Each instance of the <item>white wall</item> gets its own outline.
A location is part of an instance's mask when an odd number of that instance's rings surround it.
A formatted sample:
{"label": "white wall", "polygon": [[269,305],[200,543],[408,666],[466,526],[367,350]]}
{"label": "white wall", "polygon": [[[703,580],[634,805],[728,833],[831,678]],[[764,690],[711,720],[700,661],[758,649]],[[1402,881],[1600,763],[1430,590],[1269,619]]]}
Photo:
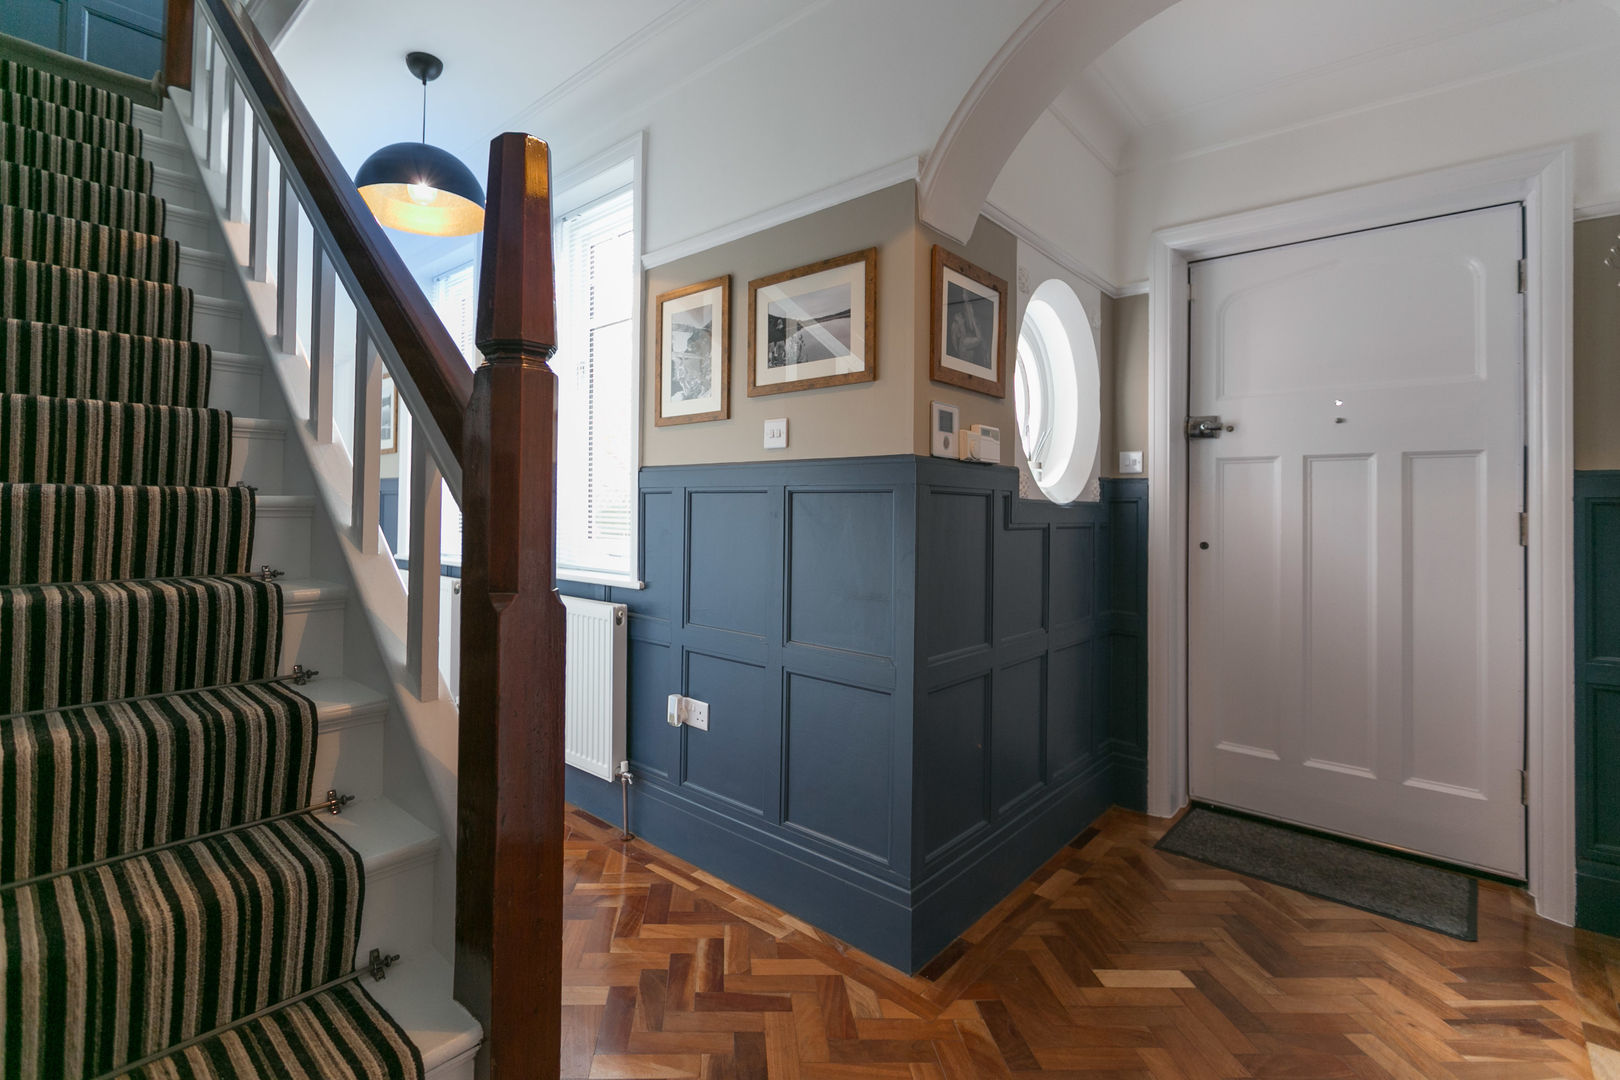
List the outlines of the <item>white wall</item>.
{"label": "white wall", "polygon": [[1117,262],[1118,233],[1115,214],[1117,179],[1110,165],[1051,109],[1037,119],[999,175],[988,198],[990,212],[1016,233],[1037,241],[1052,255],[1085,274],[1094,283],[1110,282]]}
{"label": "white wall", "polygon": [[1340,114],[1316,122],[1211,148],[1187,151],[1129,166],[1120,174],[1117,199],[1120,245],[1113,281],[1127,286],[1147,280],[1148,241],[1156,229],[1536,147],[1568,142],[1575,144],[1574,198],[1579,216],[1616,208],[1620,197],[1620,49],[1605,47],[1431,93]]}
{"label": "white wall", "polygon": [[[572,54],[567,42],[536,38],[524,57],[491,80],[466,68],[479,60],[471,44],[459,52],[444,44],[445,76],[430,91],[429,136],[483,174],[489,138],[505,130],[525,130],[549,141],[558,175],[640,130],[647,130],[645,250],[655,251],[907,159],[913,162],[931,148],[954,110],[995,52],[1036,6],[1036,0],[941,4],[936,0],[708,0],[671,5],[676,14],[645,35],[621,10],[617,44],[605,54]],[[510,7],[510,37],[538,10],[522,0],[489,0],[451,12],[456,27],[444,30],[445,7],[411,0],[312,0],[276,52],[351,172],[380,143],[414,135],[421,102],[395,53],[464,37]],[[386,65],[348,63],[359,33],[388,55]],[[455,99],[456,83],[485,78],[489,87],[473,103]],[[543,9],[567,4],[566,0],[533,0]],[[573,72],[556,84],[558,70]]]}

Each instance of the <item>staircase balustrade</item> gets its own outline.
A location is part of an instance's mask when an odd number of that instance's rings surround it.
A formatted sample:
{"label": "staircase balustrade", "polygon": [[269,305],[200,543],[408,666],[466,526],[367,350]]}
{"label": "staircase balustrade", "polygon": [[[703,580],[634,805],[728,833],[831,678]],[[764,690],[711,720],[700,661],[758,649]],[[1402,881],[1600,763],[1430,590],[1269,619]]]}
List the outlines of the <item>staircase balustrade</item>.
{"label": "staircase balustrade", "polygon": [[[556,1078],[560,1053],[563,800],[563,610],[554,588],[555,377],[546,364],[556,346],[548,149],[534,137],[509,133],[493,140],[476,338],[486,360],[475,375],[364,202],[254,25],[231,0],[169,0],[165,74],[170,89],[190,89],[189,118],[204,134],[198,157],[225,177],[224,194],[214,193],[225,219],[246,229],[242,264],[249,282],[274,282],[275,345],[289,355],[305,354],[310,367],[306,424],[316,444],[334,442],[335,315],[340,288],[356,310],[349,539],[364,556],[379,552],[381,376],[388,373],[411,420],[405,683],[422,702],[442,696],[439,582],[441,482],[463,511],[464,578],[459,716],[455,995],[485,1026],[479,1076]],[[308,325],[300,327],[300,219],[314,236]]]}

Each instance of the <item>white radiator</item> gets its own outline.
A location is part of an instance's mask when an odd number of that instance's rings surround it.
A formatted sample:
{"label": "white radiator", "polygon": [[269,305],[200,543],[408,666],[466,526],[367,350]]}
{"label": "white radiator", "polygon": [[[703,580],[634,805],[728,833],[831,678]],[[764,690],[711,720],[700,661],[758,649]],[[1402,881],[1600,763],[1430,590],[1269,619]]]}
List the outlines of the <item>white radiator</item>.
{"label": "white radiator", "polygon": [[627,609],[625,605],[563,596],[566,611],[565,708],[566,733],[565,759],[568,764],[606,780],[614,780],[617,766],[627,755]]}

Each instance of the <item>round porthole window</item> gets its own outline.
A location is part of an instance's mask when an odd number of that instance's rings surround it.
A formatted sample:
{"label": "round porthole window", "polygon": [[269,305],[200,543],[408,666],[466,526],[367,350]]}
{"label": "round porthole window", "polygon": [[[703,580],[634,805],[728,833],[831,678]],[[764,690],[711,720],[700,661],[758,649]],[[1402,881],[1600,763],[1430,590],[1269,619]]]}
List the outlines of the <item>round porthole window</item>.
{"label": "round porthole window", "polygon": [[1042,493],[1053,502],[1069,503],[1082,496],[1095,471],[1100,425],[1099,376],[1098,357],[1089,319],[1077,295],[1065,282],[1051,278],[1036,289],[1026,306],[1020,330],[1014,379],[1014,401],[1020,440],[1034,478]]}

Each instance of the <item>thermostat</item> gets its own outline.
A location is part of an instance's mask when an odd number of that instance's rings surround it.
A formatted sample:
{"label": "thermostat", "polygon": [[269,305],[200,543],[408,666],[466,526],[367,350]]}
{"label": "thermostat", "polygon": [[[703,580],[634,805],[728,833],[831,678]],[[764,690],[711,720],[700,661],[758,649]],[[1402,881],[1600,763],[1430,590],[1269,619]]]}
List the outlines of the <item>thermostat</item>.
{"label": "thermostat", "polygon": [[979,462],[1000,464],[1000,429],[992,426],[975,424],[961,434],[959,454],[961,460]]}
{"label": "thermostat", "polygon": [[935,401],[931,403],[931,428],[932,432],[931,451],[932,455],[954,459],[958,457],[958,447],[959,411],[957,407]]}

